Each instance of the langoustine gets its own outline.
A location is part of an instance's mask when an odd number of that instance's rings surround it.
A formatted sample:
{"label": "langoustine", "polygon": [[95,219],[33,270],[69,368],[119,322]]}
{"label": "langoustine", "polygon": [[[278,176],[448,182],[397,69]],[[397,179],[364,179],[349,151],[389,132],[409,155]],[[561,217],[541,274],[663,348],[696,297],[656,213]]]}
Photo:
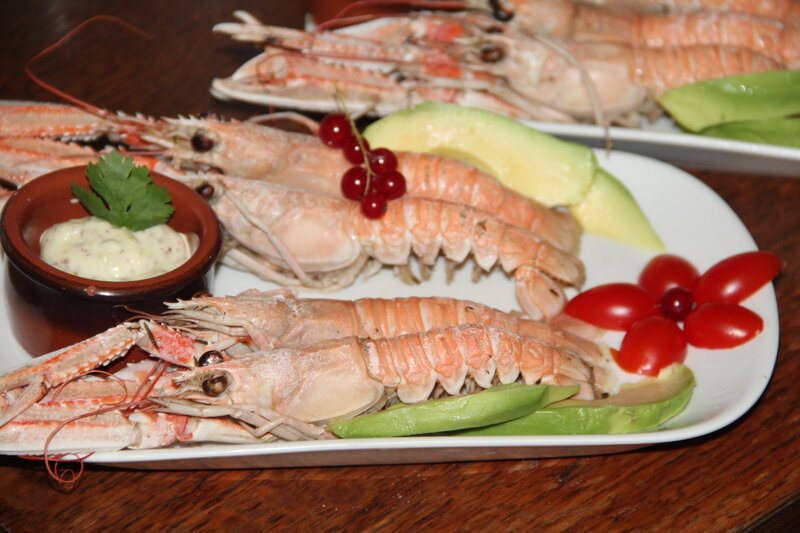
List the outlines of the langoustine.
{"label": "langoustine", "polygon": [[[781,20],[798,20],[793,18],[800,10],[797,0],[574,0],[574,4],[598,7],[618,12],[641,13],[686,13],[705,12],[740,13]],[[504,18],[527,17],[529,10],[535,9],[539,4],[550,0],[464,0],[464,8],[477,10]]]}
{"label": "langoustine", "polygon": [[785,68],[794,69],[800,67],[800,3],[742,2],[727,2],[703,7],[674,4],[667,10],[639,12],[599,3],[562,0],[511,1],[510,11],[513,15],[507,24],[516,30],[532,35],[539,35],[582,42],[611,43],[647,48],[684,47],[699,45],[718,45],[748,49],[773,59]]}
{"label": "langoustine", "polygon": [[[84,164],[98,156],[92,148],[62,141],[57,139],[92,139],[104,135],[135,145],[145,143],[160,154],[159,158],[132,153],[139,164],[197,186],[201,181],[190,170],[206,168],[219,170],[226,174],[252,179],[260,179],[340,197],[340,178],[350,165],[339,151],[326,146],[314,135],[287,131],[247,121],[227,121],[211,118],[148,119],[143,117],[102,116],[70,105],[0,101],[0,176],[18,185],[46,172],[69,166]],[[399,152],[398,157],[400,170],[406,178],[408,195],[448,200],[491,212],[503,220],[530,230],[565,250],[574,250],[581,230],[575,219],[567,212],[549,208],[500,184],[496,179],[468,165],[446,158],[433,155]]]}
{"label": "langoustine", "polygon": [[[341,196],[341,177],[351,165],[338,151],[325,145],[314,135],[285,131],[252,122],[220,121],[213,118],[166,119],[163,129],[146,134],[146,139],[162,147],[166,155],[174,164],[191,168],[198,166],[216,168],[229,175],[262,180],[334,196]],[[578,223],[568,212],[547,207],[502,185],[494,178],[470,165],[444,157],[428,154],[397,152],[398,169],[405,177],[408,196],[446,200],[489,212],[504,221],[527,229],[565,250],[574,250],[581,232]]]}
{"label": "langoustine", "polygon": [[[592,43],[529,35],[489,18],[473,14],[424,14],[412,17],[388,17],[327,32],[304,33],[298,30],[266,26],[246,13],[236,12],[242,22],[216,25],[215,30],[264,46],[264,52],[245,63],[230,77],[213,80],[212,91],[220,97],[260,104],[330,112],[336,105],[334,86],[338,87],[351,112],[383,115],[428,100],[448,101],[483,108],[518,118],[564,121],[593,119],[603,124],[608,119],[625,122],[631,114],[647,108],[655,95],[671,87],[710,78],[782,68],[783,64],[752,49],[715,44],[687,46],[641,47],[611,43]],[[402,27],[400,31],[387,32],[387,26]]]}
{"label": "langoustine", "polygon": [[412,252],[424,265],[433,265],[441,252],[449,260],[460,263],[470,255],[481,269],[488,271],[496,264],[515,278],[515,292],[522,309],[534,319],[551,318],[560,313],[565,302],[564,285],[580,287],[585,277],[583,263],[575,256],[551,244],[525,229],[505,223],[490,213],[446,201],[414,197],[406,197],[391,201],[384,216],[377,220],[364,218],[357,203],[344,199],[316,194],[271,183],[219,175],[206,175],[214,191],[209,201],[233,242],[223,257],[223,262],[233,267],[252,271],[264,278],[284,285],[320,289],[333,289],[349,285],[375,261],[384,265],[408,265]]}
{"label": "langoustine", "polygon": [[[184,442],[264,442],[276,439],[332,438],[325,428],[327,422],[381,408],[393,394],[405,402],[420,402],[434,395],[454,395],[520,380],[528,384],[579,385],[581,397],[594,397],[599,387],[592,367],[575,354],[538,338],[526,337],[493,324],[479,322],[503,314],[486,308],[483,313],[459,317],[451,313],[433,329],[384,338],[377,329],[371,337],[342,336],[298,346],[285,336],[283,348],[242,352],[197,338],[184,326],[177,329],[149,320],[124,323],[79,344],[36,359],[29,364],[0,376],[0,453],[43,454],[46,440],[50,454],[161,446]],[[149,375],[140,362],[118,371],[115,381],[90,381],[83,373],[126,354],[134,344],[171,366],[162,374]],[[312,324],[328,321],[332,315],[298,317]],[[201,307],[211,305],[211,300],[203,298],[194,303]],[[92,414],[98,405],[105,409],[97,419]],[[247,335],[235,341],[238,346],[250,342]],[[72,419],[62,430],[52,433],[63,421]],[[444,327],[454,316],[459,325]],[[265,295],[242,296],[265,299]]]}
{"label": "langoustine", "polygon": [[[361,338],[385,338],[444,327],[452,327],[465,324],[482,324],[499,327],[524,337],[530,337],[575,355],[588,364],[599,365],[604,357],[595,343],[562,328],[498,310],[476,302],[443,297],[365,298],[352,301],[327,298],[297,298],[285,293],[249,290],[234,296],[199,295],[189,300],[179,300],[167,303],[168,310],[162,319],[165,324],[191,332],[192,336],[212,345],[228,347],[236,344],[247,351],[310,344],[327,339],[354,336]],[[250,344],[246,346],[238,342],[245,337]]]}

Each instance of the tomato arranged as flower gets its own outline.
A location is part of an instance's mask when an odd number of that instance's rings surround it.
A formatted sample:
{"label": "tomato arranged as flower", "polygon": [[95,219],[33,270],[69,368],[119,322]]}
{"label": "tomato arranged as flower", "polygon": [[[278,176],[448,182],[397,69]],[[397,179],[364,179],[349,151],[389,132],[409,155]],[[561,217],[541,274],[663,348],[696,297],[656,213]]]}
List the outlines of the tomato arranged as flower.
{"label": "tomato arranged as flower", "polygon": [[642,287],[629,283],[612,283],[598,286],[583,292],[577,295],[567,303],[564,312],[569,315],[602,328],[625,331],[640,319],[657,314],[658,310],[658,298]]}
{"label": "tomato arranged as flower", "polygon": [[635,323],[628,331],[622,341],[620,350],[614,354],[617,363],[623,370],[656,377],[661,369],[674,363],[680,363],[685,360],[687,352],[687,338],[683,331],[673,320],[660,316],[651,316]]}
{"label": "tomato arranged as flower", "polygon": [[638,279],[638,285],[627,283],[614,283],[597,286],[577,295],[565,307],[566,314],[602,328],[626,331],[619,350],[614,352],[615,359],[622,370],[655,376],[662,368],[685,359],[688,345],[713,349],[731,348],[749,341],[763,330],[763,321],[757,314],[738,304],[772,280],[781,269],[780,259],[772,253],[757,251],[732,256],[717,263],[701,275],[691,263],[677,255],[665,254],[655,257],[645,266]]}
{"label": "tomato arranged as flower", "polygon": [[760,316],[748,309],[739,305],[727,302],[707,302],[700,305],[689,314],[684,323],[684,327],[688,341],[695,347],[717,349],[724,348],[732,348],[750,340],[760,333],[763,329],[763,321]]}
{"label": "tomato arranged as flower", "polygon": [[668,290],[674,287],[682,287],[690,291],[694,289],[700,275],[695,266],[685,259],[679,256],[671,254],[661,254],[649,261],[640,274],[638,284],[658,296],[662,295]]}
{"label": "tomato arranged as flower", "polygon": [[768,283],[776,276],[781,267],[781,261],[777,256],[769,252],[755,251],[732,256],[719,262],[710,268],[700,277],[693,292],[697,303],[720,301],[735,303],[739,303]]}

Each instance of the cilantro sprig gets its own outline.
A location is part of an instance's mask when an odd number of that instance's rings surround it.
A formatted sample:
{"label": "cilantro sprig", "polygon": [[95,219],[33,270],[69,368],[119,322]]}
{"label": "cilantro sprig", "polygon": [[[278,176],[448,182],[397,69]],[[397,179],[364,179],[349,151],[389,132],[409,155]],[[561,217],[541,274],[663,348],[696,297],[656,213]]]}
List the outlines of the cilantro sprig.
{"label": "cilantro sprig", "polygon": [[134,165],[133,157],[125,158],[120,152],[113,151],[105,157],[100,157],[96,164],[88,164],[86,175],[92,190],[83,187],[75,183],[71,184],[71,190],[91,215],[106,220],[114,225],[128,228],[132,231],[138,231],[166,222],[174,211],[167,188],[153,183],[147,167]]}

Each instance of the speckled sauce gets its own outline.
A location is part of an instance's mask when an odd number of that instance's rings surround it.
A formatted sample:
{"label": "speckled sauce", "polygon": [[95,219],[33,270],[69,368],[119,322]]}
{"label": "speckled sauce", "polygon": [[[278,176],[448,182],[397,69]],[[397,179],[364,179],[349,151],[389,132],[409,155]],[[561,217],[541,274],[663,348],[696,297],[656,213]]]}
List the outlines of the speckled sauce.
{"label": "speckled sauce", "polygon": [[41,259],[55,268],[74,275],[102,281],[133,281],[158,276],[179,266],[191,257],[191,248],[187,235],[176,232],[164,224],[134,232],[127,228],[115,226],[104,220],[94,217],[85,217],[67,221],[48,228],[42,235],[40,241]]}

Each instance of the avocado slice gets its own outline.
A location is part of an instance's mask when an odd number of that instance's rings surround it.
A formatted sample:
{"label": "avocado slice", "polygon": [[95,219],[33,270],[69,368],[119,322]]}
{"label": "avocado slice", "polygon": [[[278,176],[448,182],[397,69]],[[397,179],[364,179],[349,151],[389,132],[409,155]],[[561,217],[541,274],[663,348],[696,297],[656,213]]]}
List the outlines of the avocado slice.
{"label": "avocado slice", "polygon": [[518,382],[506,385],[495,387],[476,393],[413,404],[397,404],[382,411],[332,423],[328,429],[341,438],[361,438],[390,437],[438,433],[499,423],[522,416],[549,404],[569,397],[577,392],[578,386],[523,385]]}
{"label": "avocado slice", "polygon": [[431,153],[464,161],[493,176],[506,186],[548,206],[567,205],[586,231],[603,235],[630,245],[660,252],[665,248],[633,197],[622,183],[598,167],[594,153],[588,146],[561,140],[509,118],[490,112],[447,103],[429,102],[387,116],[374,122],[364,130],[364,136],[373,147],[385,147],[392,150]]}
{"label": "avocado slice", "polygon": [[374,122],[364,130],[363,135],[373,147],[385,147],[392,150],[429,153],[464,161],[493,176],[506,185],[548,206],[579,203],[589,191],[597,164],[594,152],[586,146],[561,140],[509,118],[490,112],[448,103],[428,102],[406,110],[396,112]]}
{"label": "avocado slice", "polygon": [[640,248],[656,252],[665,252],[665,246],[650,224],[642,210],[628,189],[616,178],[601,168],[598,168],[591,188],[581,203],[570,206],[569,210],[587,232],[610,238]]}
{"label": "avocado slice", "polygon": [[766,72],[734,76],[702,81],[677,87],[660,94],[657,98],[658,103],[683,127],[692,132],[698,132],[710,126],[722,123],[750,120],[762,120],[786,117],[800,113],[800,70],[779,70]]}
{"label": "avocado slice", "polygon": [[800,148],[800,118],[782,118],[778,119],[746,121],[726,123],[712,126],[701,131],[702,135],[729,139],[742,141]]}
{"label": "avocado slice", "polygon": [[683,364],[675,364],[662,370],[657,378],[648,378],[634,384],[624,384],[618,393],[607,398],[595,400],[566,400],[552,404],[522,417],[490,426],[454,432],[458,435],[551,435],[626,433],[650,431],[682,412],[689,403],[695,384],[694,374]]}

